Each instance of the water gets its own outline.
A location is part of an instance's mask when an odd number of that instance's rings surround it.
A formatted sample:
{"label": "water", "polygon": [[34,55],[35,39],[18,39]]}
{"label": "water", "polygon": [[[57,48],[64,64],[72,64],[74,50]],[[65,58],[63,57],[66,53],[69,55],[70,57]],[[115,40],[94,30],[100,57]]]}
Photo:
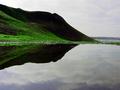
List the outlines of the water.
{"label": "water", "polygon": [[109,38],[105,38],[107,39],[104,38],[102,39],[96,39],[96,40],[106,43],[111,43],[120,42],[120,38],[113,39]]}
{"label": "water", "polygon": [[65,55],[62,59],[57,62],[53,63],[54,62],[43,64],[38,64],[28,63],[21,66],[16,66],[5,69],[0,71],[0,90],[120,90],[120,46],[110,45],[91,44],[87,44],[85,45],[80,45],[74,48],[67,53]]}

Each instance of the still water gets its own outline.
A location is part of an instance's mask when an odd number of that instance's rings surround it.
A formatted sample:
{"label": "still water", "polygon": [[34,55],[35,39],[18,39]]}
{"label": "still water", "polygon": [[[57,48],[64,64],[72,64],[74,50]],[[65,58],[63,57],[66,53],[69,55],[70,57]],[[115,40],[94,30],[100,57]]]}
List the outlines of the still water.
{"label": "still water", "polygon": [[19,66],[14,66],[0,71],[0,90],[120,90],[120,46],[110,45],[109,45],[87,44],[85,45],[80,45],[74,48],[67,53],[65,55],[62,59],[56,62],[47,63],[45,64],[37,64],[29,63]]}

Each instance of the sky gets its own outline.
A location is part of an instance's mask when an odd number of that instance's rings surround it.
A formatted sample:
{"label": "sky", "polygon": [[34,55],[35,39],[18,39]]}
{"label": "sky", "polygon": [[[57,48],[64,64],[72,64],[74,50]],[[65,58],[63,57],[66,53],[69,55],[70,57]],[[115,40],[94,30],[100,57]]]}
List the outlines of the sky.
{"label": "sky", "polygon": [[57,13],[63,17],[69,24],[81,32],[89,36],[99,36],[116,37],[120,37],[120,1],[118,0],[0,0],[0,4],[2,4],[18,8],[20,8],[31,11],[47,11],[53,13]]}

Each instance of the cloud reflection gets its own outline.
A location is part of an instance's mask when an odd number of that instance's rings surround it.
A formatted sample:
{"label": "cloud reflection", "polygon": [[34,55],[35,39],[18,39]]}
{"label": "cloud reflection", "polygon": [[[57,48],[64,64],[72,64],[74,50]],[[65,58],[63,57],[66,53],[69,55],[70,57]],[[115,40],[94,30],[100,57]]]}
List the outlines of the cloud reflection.
{"label": "cloud reflection", "polygon": [[[16,66],[0,71],[0,86],[0,90],[7,90],[7,88],[8,87],[13,88],[10,90],[19,90],[19,88],[23,88],[23,90],[39,90],[39,88],[46,90],[50,89],[48,90],[94,90],[116,90],[114,89],[118,90],[120,82],[120,64],[117,62],[119,62],[120,54],[119,56],[120,50],[119,46],[101,45],[100,44],[98,48],[98,45],[80,45],[75,48],[67,53],[61,60],[55,63],[51,62],[52,63],[42,64],[34,64],[30,63],[20,66]],[[1,89],[2,88],[6,88],[6,89]]]}

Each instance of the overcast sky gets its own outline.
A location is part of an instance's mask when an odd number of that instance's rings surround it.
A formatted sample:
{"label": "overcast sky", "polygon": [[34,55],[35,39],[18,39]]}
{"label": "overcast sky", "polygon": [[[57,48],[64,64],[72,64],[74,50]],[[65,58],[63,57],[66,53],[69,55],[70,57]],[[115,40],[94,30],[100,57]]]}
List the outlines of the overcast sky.
{"label": "overcast sky", "polygon": [[54,13],[58,13],[59,14],[70,24],[75,28],[84,33],[90,36],[105,36],[116,37],[120,37],[120,1],[118,0],[0,0],[0,3],[6,5],[14,7],[21,8],[27,10],[32,10],[46,11]]}

